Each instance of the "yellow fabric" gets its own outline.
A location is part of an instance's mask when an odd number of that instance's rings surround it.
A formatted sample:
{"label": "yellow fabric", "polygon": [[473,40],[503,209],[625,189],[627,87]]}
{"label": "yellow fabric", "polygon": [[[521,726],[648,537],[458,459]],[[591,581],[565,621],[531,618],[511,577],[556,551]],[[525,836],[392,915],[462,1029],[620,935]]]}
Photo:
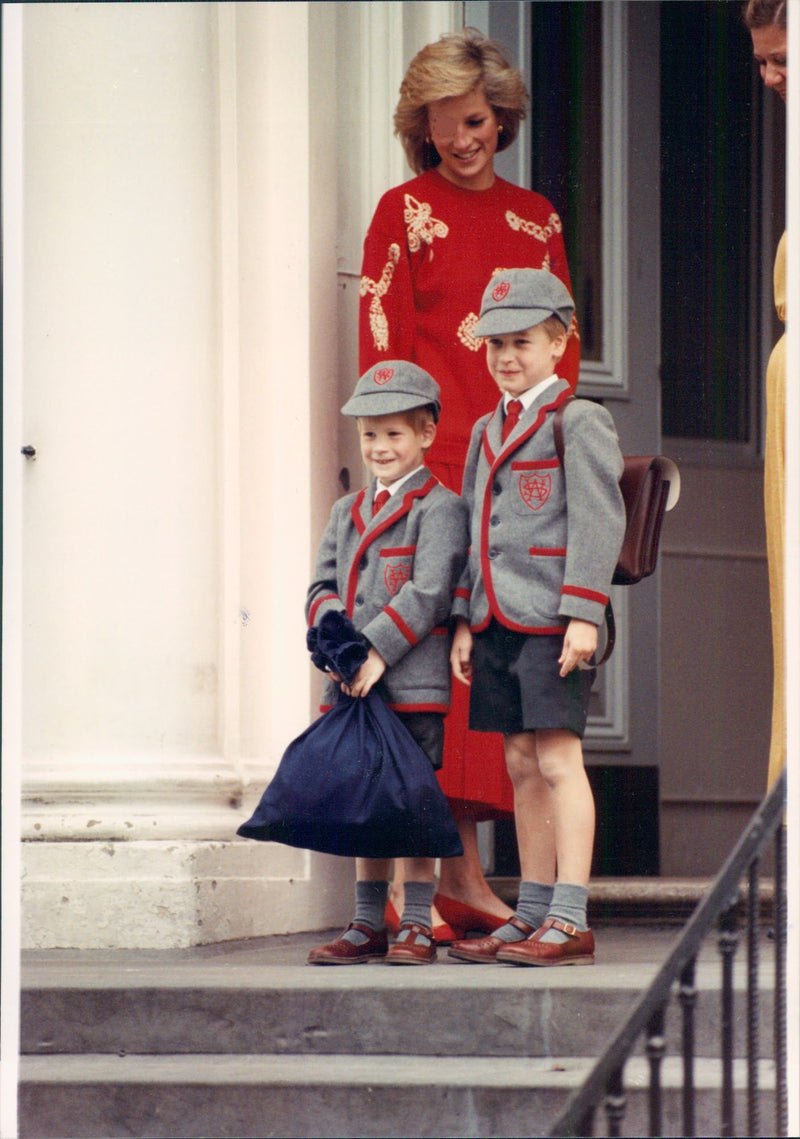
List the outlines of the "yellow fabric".
{"label": "yellow fabric", "polygon": [[[784,639],[784,536],[785,514],[785,396],[786,374],[786,337],[784,333],[771,352],[766,375],[766,420],[764,492],[774,671],[771,739],[768,769],[768,789],[772,785],[786,764],[785,644]],[[784,232],[777,250],[774,269],[774,289],[776,310],[781,321],[786,322],[786,236]]]}

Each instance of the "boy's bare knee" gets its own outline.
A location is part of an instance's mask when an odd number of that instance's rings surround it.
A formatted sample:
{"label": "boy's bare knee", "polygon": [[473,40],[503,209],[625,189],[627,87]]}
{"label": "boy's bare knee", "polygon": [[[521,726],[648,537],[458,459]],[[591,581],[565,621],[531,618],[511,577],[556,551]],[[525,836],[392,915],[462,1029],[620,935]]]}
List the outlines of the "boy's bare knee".
{"label": "boy's bare knee", "polygon": [[539,764],[537,752],[536,737],[531,731],[504,736],[504,745],[507,770],[512,783],[515,787],[522,780],[539,777]]}
{"label": "boy's bare knee", "polygon": [[549,730],[537,733],[537,747],[539,767],[542,776],[551,788],[559,782],[575,773],[578,769],[583,770],[583,758],[582,745],[578,736],[567,730]]}

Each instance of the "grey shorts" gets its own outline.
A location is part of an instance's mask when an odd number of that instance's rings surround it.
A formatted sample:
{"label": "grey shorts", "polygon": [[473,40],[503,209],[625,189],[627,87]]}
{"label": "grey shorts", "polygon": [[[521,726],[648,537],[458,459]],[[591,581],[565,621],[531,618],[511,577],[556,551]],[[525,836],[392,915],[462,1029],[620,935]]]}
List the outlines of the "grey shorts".
{"label": "grey shorts", "polygon": [[441,769],[443,762],[444,730],[444,714],[435,712],[395,712],[397,716],[422,750],[429,758],[435,771]]}
{"label": "grey shorts", "polygon": [[471,730],[508,734],[545,729],[567,729],[583,739],[588,714],[590,693],[597,670],[574,669],[564,678],[560,677],[558,661],[563,645],[563,635],[529,635],[507,629],[493,619],[487,629],[474,637],[472,662],[473,672],[470,694],[469,726]]}

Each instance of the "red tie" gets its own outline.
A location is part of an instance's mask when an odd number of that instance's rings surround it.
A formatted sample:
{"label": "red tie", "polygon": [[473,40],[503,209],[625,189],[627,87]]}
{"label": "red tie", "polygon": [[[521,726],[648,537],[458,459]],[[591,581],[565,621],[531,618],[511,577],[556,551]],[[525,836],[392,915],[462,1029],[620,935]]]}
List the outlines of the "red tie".
{"label": "red tie", "polygon": [[389,499],[390,495],[389,491],[385,489],[381,489],[375,496],[373,504],[373,517],[378,514],[378,513]]}
{"label": "red tie", "polygon": [[523,409],[523,405],[521,401],[517,399],[513,399],[507,404],[505,418],[502,430],[502,441],[504,443],[518,422],[521,413]]}

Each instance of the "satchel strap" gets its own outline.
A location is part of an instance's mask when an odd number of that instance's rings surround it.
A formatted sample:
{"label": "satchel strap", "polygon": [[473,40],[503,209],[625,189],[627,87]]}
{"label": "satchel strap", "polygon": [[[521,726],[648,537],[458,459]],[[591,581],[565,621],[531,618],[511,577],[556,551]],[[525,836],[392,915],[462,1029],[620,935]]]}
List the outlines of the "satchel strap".
{"label": "satchel strap", "polygon": [[[564,463],[564,449],[563,416],[566,404],[572,401],[575,397],[570,395],[567,399],[560,404],[556,410],[553,419],[553,433],[557,456],[561,465],[563,476],[566,481],[566,475]],[[616,638],[616,626],[612,603],[609,597],[605,611],[605,619],[607,634],[606,644],[601,658],[596,663],[595,667],[599,667],[607,661],[614,649]]]}
{"label": "satchel strap", "polygon": [[571,402],[575,397],[569,396],[565,401],[560,404],[556,410],[553,420],[553,433],[557,456],[563,469],[564,465],[564,449],[563,418],[564,410],[566,403]]}

